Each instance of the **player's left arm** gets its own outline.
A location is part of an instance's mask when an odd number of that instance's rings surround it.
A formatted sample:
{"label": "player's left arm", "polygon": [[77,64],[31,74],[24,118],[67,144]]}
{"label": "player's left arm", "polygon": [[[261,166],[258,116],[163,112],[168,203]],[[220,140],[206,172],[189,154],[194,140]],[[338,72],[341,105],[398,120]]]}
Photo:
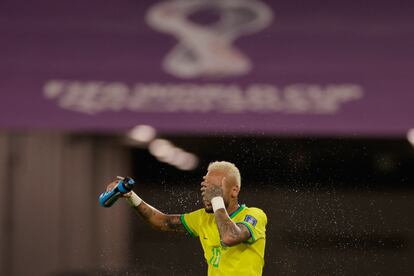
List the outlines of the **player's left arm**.
{"label": "player's left arm", "polygon": [[[223,245],[229,246],[233,246],[246,241],[252,236],[249,230],[245,225],[241,224],[237,224],[233,222],[227,212],[223,203],[222,208],[218,208],[214,213],[215,219],[218,229],[221,241]],[[208,187],[204,185],[201,189],[203,198],[209,202],[216,197],[220,197],[222,202],[223,193],[223,189],[219,186],[213,185],[208,186]]]}
{"label": "player's left arm", "polygon": [[250,232],[246,226],[242,224],[237,224],[231,220],[226,210],[227,209],[222,208],[217,210],[214,212],[215,218],[219,232],[221,241],[224,245],[229,246],[233,246],[243,242],[247,241],[251,236]]}

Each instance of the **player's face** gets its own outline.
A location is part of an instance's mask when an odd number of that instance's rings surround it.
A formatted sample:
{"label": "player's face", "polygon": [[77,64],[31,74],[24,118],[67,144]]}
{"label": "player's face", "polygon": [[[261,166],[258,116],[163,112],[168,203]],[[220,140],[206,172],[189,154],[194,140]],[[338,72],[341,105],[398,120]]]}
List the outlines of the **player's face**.
{"label": "player's face", "polygon": [[[217,172],[208,171],[206,175],[203,178],[203,180],[202,185],[203,183],[207,186],[214,185],[219,186],[222,188],[223,192],[223,199],[226,206],[227,207],[229,203],[229,192],[226,186],[227,185],[222,185],[224,176],[224,174]],[[204,208],[207,213],[213,213],[213,209],[211,203],[208,201],[203,201]]]}

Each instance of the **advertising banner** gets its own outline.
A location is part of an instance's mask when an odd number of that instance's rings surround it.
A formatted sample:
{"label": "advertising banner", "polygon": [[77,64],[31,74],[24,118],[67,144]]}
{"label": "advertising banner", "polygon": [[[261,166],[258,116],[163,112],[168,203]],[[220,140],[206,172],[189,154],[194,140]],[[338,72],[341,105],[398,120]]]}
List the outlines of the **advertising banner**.
{"label": "advertising banner", "polygon": [[111,0],[95,1],[64,0],[58,1],[46,0],[33,2],[4,0],[0,4],[0,129],[51,129],[73,131],[120,132],[141,124],[151,125],[165,133],[233,133],[299,135],[340,135],[401,136],[414,126],[414,57],[414,19],[409,12],[414,6],[395,5],[389,1],[370,3],[353,0],[347,2],[232,0],[185,0],[141,1]]}

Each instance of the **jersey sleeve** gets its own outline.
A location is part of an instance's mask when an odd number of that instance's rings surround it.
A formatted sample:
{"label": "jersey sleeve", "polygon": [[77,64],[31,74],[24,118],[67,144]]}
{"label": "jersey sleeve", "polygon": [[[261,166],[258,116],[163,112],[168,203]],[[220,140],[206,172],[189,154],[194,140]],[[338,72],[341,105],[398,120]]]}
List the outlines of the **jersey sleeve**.
{"label": "jersey sleeve", "polygon": [[183,225],[186,229],[189,234],[193,237],[198,237],[199,235],[200,224],[201,218],[201,213],[204,209],[200,209],[189,213],[182,214],[180,217],[181,221]]}
{"label": "jersey sleeve", "polygon": [[251,236],[247,241],[247,243],[253,243],[258,240],[260,239],[264,239],[265,237],[266,228],[267,222],[267,217],[266,215],[261,209],[257,208],[249,208],[249,209],[246,213],[242,221],[237,222],[237,224],[241,224],[245,225],[248,229],[251,235]]}

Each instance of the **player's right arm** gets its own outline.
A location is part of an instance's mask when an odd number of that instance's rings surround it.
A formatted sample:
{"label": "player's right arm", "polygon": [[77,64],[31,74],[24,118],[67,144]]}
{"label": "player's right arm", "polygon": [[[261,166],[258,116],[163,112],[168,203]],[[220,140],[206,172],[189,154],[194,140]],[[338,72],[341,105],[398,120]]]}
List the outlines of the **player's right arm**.
{"label": "player's right arm", "polygon": [[158,230],[165,231],[187,232],[181,222],[180,215],[175,215],[165,214],[143,201],[139,206],[133,207],[143,220],[145,221],[154,228]]}
{"label": "player's right arm", "polygon": [[[158,230],[163,231],[167,231],[186,232],[186,230],[182,223],[179,215],[173,214],[175,215],[165,214],[143,201],[136,206],[132,206],[132,207],[144,221],[148,223],[152,227]],[[135,192],[131,192],[122,196],[130,203],[133,196]],[[118,181],[115,181],[110,183],[107,187],[107,191],[111,191],[117,185]]]}

